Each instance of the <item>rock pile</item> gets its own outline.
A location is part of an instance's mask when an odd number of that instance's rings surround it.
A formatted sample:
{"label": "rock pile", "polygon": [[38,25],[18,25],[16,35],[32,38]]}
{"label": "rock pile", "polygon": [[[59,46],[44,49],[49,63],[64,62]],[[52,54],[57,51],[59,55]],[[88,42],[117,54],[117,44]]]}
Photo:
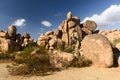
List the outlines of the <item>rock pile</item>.
{"label": "rock pile", "polygon": [[[114,65],[112,64],[118,63],[120,66],[120,31],[115,29],[106,31],[101,30],[95,31],[96,27],[97,29],[97,24],[93,21],[87,20],[86,22],[82,23],[80,23],[80,18],[77,16],[73,16],[71,12],[68,12],[65,20],[63,20],[59,28],[53,31],[49,31],[44,34],[41,34],[36,43],[41,46],[42,46],[48,50],[49,50],[50,58],[50,62],[53,67],[60,68],[66,65],[67,66],[69,66],[74,59],[75,58],[79,59],[80,57],[80,55],[85,57],[86,58],[91,60],[95,66],[104,67],[110,67]],[[28,43],[33,43],[34,41],[33,37],[32,39],[29,33],[25,32],[23,37],[21,34],[17,33],[17,30],[15,26],[9,26],[7,31],[0,31],[0,53],[1,51],[3,52],[19,50],[22,46],[23,47],[27,46]],[[63,52],[66,48],[70,48],[75,51],[72,52],[73,54],[65,52]],[[34,53],[31,54],[33,54],[37,53],[37,49]],[[52,52],[52,56],[51,54]]]}
{"label": "rock pile", "polygon": [[25,33],[25,34],[22,38],[21,34],[17,33],[17,30],[15,26],[11,25],[12,26],[9,26],[7,31],[5,31],[1,30],[0,33],[0,51],[3,52],[13,51],[20,50],[21,46],[25,46],[29,43],[27,42],[33,42],[33,39],[29,37],[31,36],[27,33]]}
{"label": "rock pile", "polygon": [[28,32],[25,32],[23,37],[22,38],[22,45],[21,43],[22,47],[26,47],[28,43],[34,43],[34,39],[32,38]]}
{"label": "rock pile", "polygon": [[81,44],[81,40],[83,39],[85,35],[92,34],[96,28],[97,26],[95,22],[93,21],[89,21],[89,20],[82,24],[80,24],[80,18],[78,16],[72,17],[72,13],[70,12],[68,12],[67,15],[67,19],[63,21],[61,25],[60,24],[60,29],[53,31],[49,31],[44,34],[40,34],[42,35],[38,38],[37,43],[39,45],[46,47],[46,49],[54,49],[60,47],[70,47],[74,49],[77,48],[75,49],[79,49]]}
{"label": "rock pile", "polygon": [[[63,48],[63,49],[67,48],[71,47],[70,48],[74,49],[74,54],[78,55],[73,57],[77,57],[80,55],[79,52],[83,56],[91,60],[95,66],[104,67],[109,67],[113,66],[114,62],[114,61],[118,63],[119,63],[120,59],[118,61],[118,54],[119,53],[115,54],[116,50],[115,52],[112,45],[111,47],[111,43],[114,44],[114,42],[116,39],[120,39],[120,31],[115,29],[106,31],[99,30],[97,31],[94,30],[97,28],[97,24],[93,21],[88,20],[85,22],[80,24],[80,18],[76,16],[74,18],[71,12],[68,12],[66,18],[67,16],[66,20],[64,20],[60,26],[60,28],[54,31],[49,31],[44,34],[43,34],[38,38],[37,43],[38,45],[43,46],[47,49],[49,50],[53,50],[54,52],[54,49]],[[52,56],[54,56],[54,60],[52,60],[52,63],[57,64],[53,66],[55,66],[60,65],[61,67],[62,63],[58,64],[57,61],[58,59],[56,58],[59,57],[64,59],[63,55],[62,57],[60,56],[61,54],[61,52],[56,52],[58,53]],[[119,51],[120,49],[120,41],[119,44],[115,44],[115,46]],[[116,57],[117,54],[117,59]],[[56,60],[56,63],[53,62],[55,62]]]}

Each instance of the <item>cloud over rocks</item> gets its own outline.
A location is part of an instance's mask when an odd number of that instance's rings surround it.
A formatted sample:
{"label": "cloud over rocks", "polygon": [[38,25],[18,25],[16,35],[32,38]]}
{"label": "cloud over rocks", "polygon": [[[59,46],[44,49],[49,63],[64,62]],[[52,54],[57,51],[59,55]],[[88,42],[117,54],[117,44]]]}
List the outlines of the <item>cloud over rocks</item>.
{"label": "cloud over rocks", "polygon": [[98,26],[98,27],[111,26],[116,24],[120,24],[120,5],[111,5],[110,7],[105,10],[100,14],[94,14],[94,15],[90,17],[86,17],[83,21],[83,22],[87,20],[92,20],[96,22]]}
{"label": "cloud over rocks", "polygon": [[40,23],[46,27],[51,27],[53,25],[48,21],[40,21],[42,22]]}
{"label": "cloud over rocks", "polygon": [[14,25],[20,27],[27,25],[25,24],[26,20],[24,19],[18,19],[11,25]]}

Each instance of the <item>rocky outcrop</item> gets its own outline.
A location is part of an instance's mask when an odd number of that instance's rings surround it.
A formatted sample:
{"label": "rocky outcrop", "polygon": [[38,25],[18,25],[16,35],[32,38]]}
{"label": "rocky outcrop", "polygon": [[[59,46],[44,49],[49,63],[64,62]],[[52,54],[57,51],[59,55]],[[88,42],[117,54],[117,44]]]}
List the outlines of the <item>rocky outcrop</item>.
{"label": "rocky outcrop", "polygon": [[17,30],[15,26],[12,25],[8,27],[8,31],[7,31],[9,38],[10,39],[15,41],[16,39],[16,34]]}
{"label": "rocky outcrop", "polygon": [[114,44],[114,40],[119,39],[120,37],[119,33],[120,35],[120,31],[116,29],[111,29],[113,30],[105,30],[107,31],[103,30],[99,30],[98,34],[101,34],[106,36],[112,44]]}
{"label": "rocky outcrop", "polygon": [[20,50],[20,48],[21,48],[19,44],[18,44],[14,41],[9,39],[1,38],[0,39],[0,51],[3,52],[8,52]]}
{"label": "rocky outcrop", "polygon": [[0,34],[0,51],[3,52],[9,52],[19,50],[22,48],[20,47],[24,47],[29,43],[33,43],[34,41],[34,39],[30,37],[29,33],[24,33],[24,36],[21,36],[21,34],[17,33],[17,28],[15,26],[11,25],[12,26],[9,26],[7,31],[2,31],[1,29]]}
{"label": "rocky outcrop", "polygon": [[93,35],[89,35],[84,38],[81,45],[83,53],[84,56],[89,59],[92,60],[92,61],[95,66],[102,67],[109,67],[113,66],[113,53],[112,48],[109,41],[105,36],[98,34],[91,34]]}
{"label": "rocky outcrop", "polygon": [[34,43],[34,39],[32,38],[28,32],[25,32],[23,37],[22,38],[21,42],[22,42],[21,46],[22,44],[22,47],[26,47],[29,43]]}
{"label": "rocky outcrop", "polygon": [[[62,42],[59,43],[62,43],[61,45],[59,44],[59,46],[68,47],[71,47],[73,49],[77,48],[78,49],[80,48],[81,42],[84,36],[89,35],[87,34],[92,34],[92,33],[96,28],[97,26],[95,22],[93,21],[91,21],[89,20],[82,24],[82,27],[80,23],[80,18],[77,16],[73,17],[71,12],[68,12],[66,16],[68,18],[65,20],[63,20],[62,24],[61,24],[59,29],[53,31],[49,31],[44,34],[43,34],[38,38],[37,43],[39,45],[46,47],[46,49],[49,49],[51,47],[55,48],[54,49],[59,47],[57,46],[59,42],[58,43],[58,40]],[[64,46],[63,45],[64,42]]]}

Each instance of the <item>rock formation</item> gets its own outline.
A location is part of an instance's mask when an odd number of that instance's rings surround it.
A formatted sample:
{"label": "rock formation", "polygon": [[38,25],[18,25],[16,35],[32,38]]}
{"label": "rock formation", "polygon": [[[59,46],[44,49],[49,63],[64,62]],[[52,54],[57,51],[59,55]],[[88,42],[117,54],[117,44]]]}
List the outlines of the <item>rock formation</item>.
{"label": "rock formation", "polygon": [[[60,26],[60,28],[54,31],[49,31],[44,34],[40,34],[42,35],[38,38],[37,43],[39,45],[46,47],[46,49],[50,49],[48,48],[53,47],[55,49],[59,47],[60,46],[67,47],[71,47],[73,49],[79,49],[81,44],[81,42],[84,36],[89,34],[93,34],[92,33],[96,28],[97,26],[95,22],[93,21],[89,21],[89,20],[82,24],[82,27],[80,23],[80,18],[77,16],[73,17],[71,12],[68,12],[66,16],[67,18],[68,19],[64,20]],[[85,34],[83,36],[83,33],[87,33]],[[60,44],[59,45],[59,46],[56,45]]]}
{"label": "rock formation", "polygon": [[102,67],[109,67],[113,66],[113,53],[111,45],[109,41],[105,36],[98,34],[93,34],[86,36],[83,40],[81,46],[82,46],[83,54],[86,58],[92,60],[92,61],[95,66]]}
{"label": "rock formation", "polygon": [[1,30],[0,33],[0,52],[9,52],[19,50],[22,48],[20,47],[25,47],[29,42],[33,43],[34,41],[34,39],[30,37],[29,33],[25,33],[23,37],[22,38],[21,34],[18,33],[17,35],[17,28],[15,26],[11,25],[12,26],[9,26],[7,31],[5,31]]}
{"label": "rock formation", "polygon": [[120,37],[119,33],[120,35],[120,31],[116,29],[112,29],[114,30],[106,30],[108,31],[101,30],[97,33],[100,34],[101,34],[106,36],[112,44],[115,42],[113,41],[120,38]]}
{"label": "rock formation", "polygon": [[[71,12],[68,12],[65,20],[63,20],[59,28],[53,31],[48,31],[44,34],[41,34],[36,43],[38,44],[36,45],[42,46],[48,50],[52,55],[50,53],[50,62],[52,66],[57,68],[65,66],[69,66],[74,58],[80,58],[80,56],[83,56],[88,59],[92,61],[95,66],[102,67],[110,67],[114,65],[112,64],[118,63],[116,64],[120,65],[120,30],[116,30],[116,29],[104,31],[105,30],[96,30],[97,26],[97,25],[94,21],[88,20],[87,19],[84,23],[80,23],[80,18],[77,16],[73,16]],[[9,26],[7,31],[0,30],[0,52],[4,52],[11,51],[19,50],[21,47],[25,47],[30,43],[34,43],[34,39],[31,37],[29,33],[25,32],[23,36],[20,35],[22,34],[17,33],[17,29],[16,27],[11,25],[12,26]],[[71,53],[64,52],[65,49],[69,49],[69,48],[73,50]],[[37,53],[37,49],[34,53],[31,54],[33,54]],[[74,54],[71,54],[72,53]]]}
{"label": "rock formation", "polygon": [[32,38],[28,32],[25,32],[23,37],[22,38],[21,42],[23,43],[21,43],[22,47],[26,47],[29,43],[34,43],[34,39]]}
{"label": "rock formation", "polygon": [[70,66],[70,65],[74,59],[75,56],[73,54],[64,52],[54,51],[50,56],[50,64],[51,64],[53,68],[62,68]]}

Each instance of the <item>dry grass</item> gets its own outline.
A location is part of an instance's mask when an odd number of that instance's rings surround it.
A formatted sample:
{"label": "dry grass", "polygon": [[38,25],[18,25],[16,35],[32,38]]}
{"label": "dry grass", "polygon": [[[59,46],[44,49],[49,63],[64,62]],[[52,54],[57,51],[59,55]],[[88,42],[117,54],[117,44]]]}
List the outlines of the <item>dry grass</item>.
{"label": "dry grass", "polygon": [[73,67],[79,67],[77,68],[83,67],[87,67],[92,65],[92,61],[87,59],[82,56],[78,59],[73,60],[73,63],[70,65]]}
{"label": "dry grass", "polygon": [[[47,75],[48,72],[51,72],[51,66],[49,62],[49,56],[47,50],[45,48],[38,46],[31,45],[27,46],[27,47],[23,49],[23,50],[20,54],[16,55],[20,57],[19,58],[15,58],[14,61],[15,65],[9,66],[9,72],[13,75],[30,75],[28,74],[37,75]],[[31,54],[32,51],[36,49],[37,48],[41,49],[40,50],[40,53],[38,54]]]}

